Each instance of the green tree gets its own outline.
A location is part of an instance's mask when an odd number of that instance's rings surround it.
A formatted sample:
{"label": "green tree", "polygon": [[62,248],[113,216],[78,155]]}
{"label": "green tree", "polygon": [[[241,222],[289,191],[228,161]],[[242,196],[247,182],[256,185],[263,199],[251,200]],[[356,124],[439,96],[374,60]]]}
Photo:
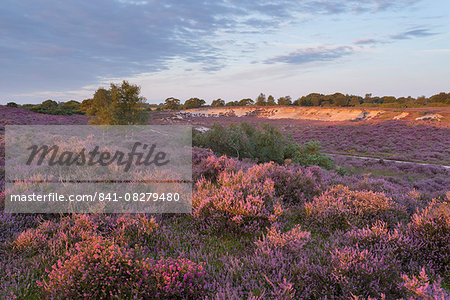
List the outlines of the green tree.
{"label": "green tree", "polygon": [[140,92],[140,86],[129,84],[127,81],[123,81],[121,85],[111,84],[109,89],[99,88],[95,93],[91,103],[88,105],[86,113],[91,116],[96,117],[89,121],[91,124],[114,125],[145,124],[147,120],[148,114],[143,107],[144,102],[146,101],[144,97],[139,96]]}
{"label": "green tree", "polygon": [[212,101],[212,102],[211,106],[214,107],[220,107],[225,106],[225,101],[219,98],[217,99]]}
{"label": "green tree", "polygon": [[269,95],[267,99],[267,105],[270,106],[274,106],[276,105],[275,98],[271,95]]}
{"label": "green tree", "polygon": [[18,108],[18,104],[14,102],[8,102],[6,106],[8,107],[17,108]]}
{"label": "green tree", "polygon": [[191,98],[187,100],[186,100],[183,107],[185,108],[183,109],[197,108],[202,106],[206,103],[205,100],[197,98]]}
{"label": "green tree", "polygon": [[287,106],[292,104],[292,101],[290,96],[283,96],[285,97],[280,97],[277,102],[278,102],[278,105],[283,106]]}
{"label": "green tree", "polygon": [[260,93],[256,100],[256,103],[254,103],[258,106],[263,106],[267,105],[267,102],[265,94],[261,93]]}
{"label": "green tree", "polygon": [[255,102],[252,99],[248,98],[243,98],[245,99],[241,99],[238,103],[238,106],[248,106],[253,104]]}
{"label": "green tree", "polygon": [[181,108],[181,104],[180,100],[173,97],[171,97],[166,99],[163,107],[167,110],[179,110]]}
{"label": "green tree", "polygon": [[127,82],[128,81],[123,81],[121,85],[111,84],[110,92],[113,101],[112,104],[112,110],[115,121],[115,123],[119,125],[140,124],[147,124],[148,114],[142,105],[147,101],[144,97],[140,96],[140,87],[137,85],[133,85]]}

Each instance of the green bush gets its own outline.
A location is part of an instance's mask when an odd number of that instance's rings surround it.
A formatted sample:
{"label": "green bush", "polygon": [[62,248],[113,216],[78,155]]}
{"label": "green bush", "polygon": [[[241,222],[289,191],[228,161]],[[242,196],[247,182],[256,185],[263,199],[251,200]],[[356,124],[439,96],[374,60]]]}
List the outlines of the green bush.
{"label": "green bush", "polygon": [[17,108],[18,108],[18,104],[14,102],[8,102],[6,106],[8,107]]}
{"label": "green bush", "polygon": [[232,125],[227,128],[219,124],[214,124],[210,130],[204,133],[194,131],[193,136],[193,145],[211,149],[216,153],[222,155],[226,155],[239,158],[249,158],[254,159],[260,162],[268,162],[273,161],[280,164],[284,163],[286,159],[290,159],[293,163],[297,163],[303,165],[318,165],[329,169],[333,168],[333,160],[329,157],[319,152],[321,148],[319,142],[309,142],[302,146],[292,141],[272,126],[264,124],[261,129],[245,123],[237,125]]}

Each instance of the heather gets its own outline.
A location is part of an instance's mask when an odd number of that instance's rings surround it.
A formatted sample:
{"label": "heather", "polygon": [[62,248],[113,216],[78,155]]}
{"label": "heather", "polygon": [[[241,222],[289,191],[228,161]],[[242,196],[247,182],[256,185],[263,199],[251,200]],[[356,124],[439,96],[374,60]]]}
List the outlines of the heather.
{"label": "heather", "polygon": [[[449,258],[450,248],[449,171],[443,167],[393,163],[382,160],[369,161],[352,158],[335,158],[336,165],[342,167],[329,170],[316,166],[305,166],[292,161],[264,162],[219,154],[205,148],[193,148],[193,214],[69,214],[65,215],[35,214],[7,214],[0,212],[0,299],[26,298],[126,299],[325,299],[446,299],[450,297]],[[47,122],[57,124],[87,121],[85,116],[48,116],[19,109],[22,117],[17,123]],[[446,152],[438,145],[435,151]]]}

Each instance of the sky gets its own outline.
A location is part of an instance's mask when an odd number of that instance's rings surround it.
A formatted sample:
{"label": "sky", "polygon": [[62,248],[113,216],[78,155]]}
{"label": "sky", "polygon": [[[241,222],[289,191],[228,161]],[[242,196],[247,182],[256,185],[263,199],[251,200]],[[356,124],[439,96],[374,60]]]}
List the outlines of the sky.
{"label": "sky", "polygon": [[325,94],[339,92],[364,96],[367,92],[377,96],[428,96],[450,90],[450,0],[280,0],[276,1],[260,0],[166,0],[162,1],[142,0],[46,0],[2,0],[0,8],[0,103],[39,103],[49,98],[57,101],[80,100],[92,97],[96,89],[126,80],[141,87],[141,93],[149,103],[160,103],[170,96],[183,101],[194,96],[209,101],[219,98],[229,101],[256,97],[260,92],[277,97],[289,95],[294,99],[313,92]]}

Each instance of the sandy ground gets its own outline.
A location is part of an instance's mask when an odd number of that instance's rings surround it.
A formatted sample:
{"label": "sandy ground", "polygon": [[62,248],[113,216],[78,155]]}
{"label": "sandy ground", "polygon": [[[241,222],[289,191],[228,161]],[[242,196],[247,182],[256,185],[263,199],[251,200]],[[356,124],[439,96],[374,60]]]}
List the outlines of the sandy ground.
{"label": "sandy ground", "polygon": [[273,119],[293,119],[306,120],[329,121],[359,121],[376,119],[383,120],[428,120],[432,119],[441,122],[450,122],[450,107],[399,109],[359,108],[340,108],[318,107],[264,107],[250,106],[248,107],[209,107],[185,110],[180,113],[181,115],[185,114],[193,116],[234,116],[238,117],[251,116]]}

